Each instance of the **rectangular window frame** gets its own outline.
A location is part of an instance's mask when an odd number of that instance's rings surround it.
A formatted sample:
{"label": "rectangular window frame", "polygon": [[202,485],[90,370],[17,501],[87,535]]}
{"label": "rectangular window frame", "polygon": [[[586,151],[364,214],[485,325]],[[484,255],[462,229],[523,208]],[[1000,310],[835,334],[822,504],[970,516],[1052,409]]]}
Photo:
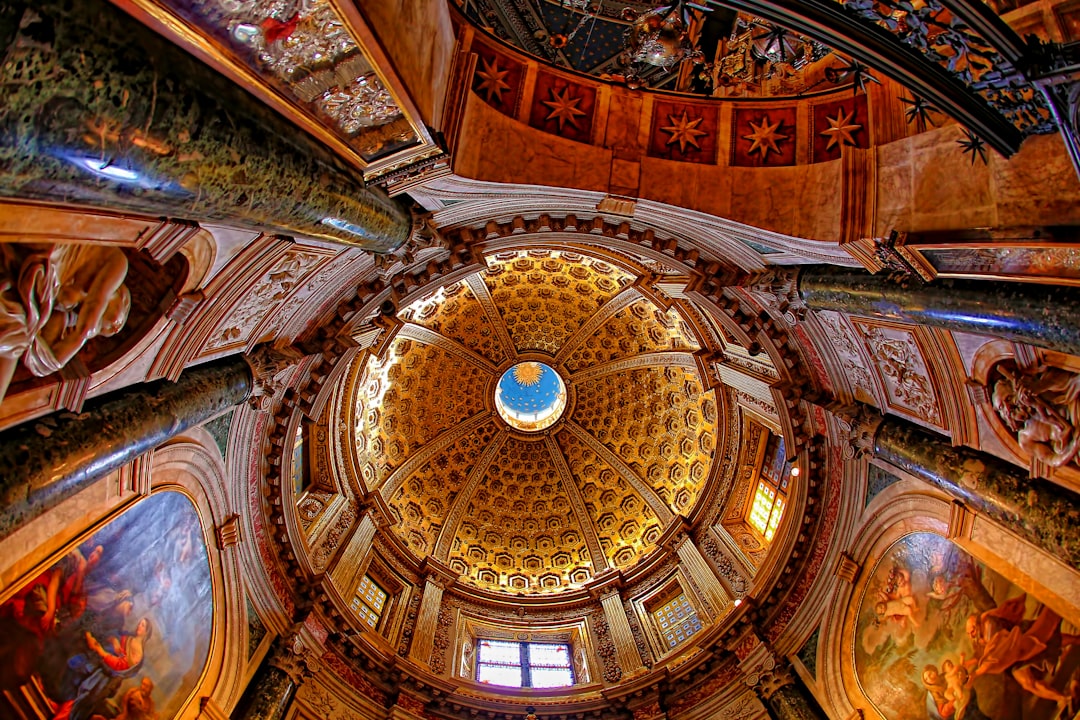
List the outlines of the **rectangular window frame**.
{"label": "rectangular window frame", "polygon": [[[708,615],[702,611],[703,603],[683,574],[683,570],[676,570],[672,576],[653,590],[642,596],[632,599],[631,604],[643,628],[655,660],[661,661],[689,642],[705,628],[708,620]],[[684,595],[697,620],[698,627],[672,647],[669,642],[656,612],[679,595]]]}
{"label": "rectangular window frame", "polygon": [[[365,627],[374,632],[379,632],[384,627],[393,603],[393,596],[387,588],[369,573],[365,573],[358,583],[348,607]],[[363,590],[365,582],[382,594],[382,604],[377,608],[373,607],[364,597]],[[367,621],[372,615],[375,619],[374,623]],[[366,610],[368,614],[360,613],[358,609]]]}
{"label": "rectangular window frame", "polygon": [[[573,687],[577,682],[573,659],[573,646],[568,642],[507,640],[494,638],[476,638],[476,658],[473,675],[478,683],[500,687],[522,689],[535,689],[554,690]],[[533,662],[531,658],[531,647],[549,646],[566,648],[566,666],[544,665]],[[521,685],[507,685],[481,680],[482,668],[516,668],[520,671]],[[536,686],[533,682],[533,670],[565,670],[569,675],[570,682],[566,685],[546,685]],[[484,660],[484,643],[501,645],[505,650],[515,646],[518,652],[517,662]]]}

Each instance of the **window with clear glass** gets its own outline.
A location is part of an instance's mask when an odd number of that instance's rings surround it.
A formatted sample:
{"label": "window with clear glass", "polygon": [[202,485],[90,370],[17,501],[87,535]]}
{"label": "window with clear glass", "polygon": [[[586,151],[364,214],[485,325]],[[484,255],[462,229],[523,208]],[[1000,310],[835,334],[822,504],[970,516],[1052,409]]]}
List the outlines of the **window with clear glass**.
{"label": "window with clear glass", "polygon": [[350,607],[360,618],[367,625],[374,631],[377,627],[388,598],[388,593],[367,575],[360,582]]}
{"label": "window with clear glass", "polygon": [[786,504],[786,496],[791,473],[790,464],[786,462],[783,438],[770,434],[766,445],[763,459],[758,475],[758,480],[753,500],[747,518],[748,522],[767,542],[771,542],[781,520]]}
{"label": "window with clear glass", "polygon": [[668,649],[674,648],[702,629],[702,625],[695,610],[684,593],[680,593],[653,611],[653,616],[662,637]]}
{"label": "window with clear glass", "polygon": [[480,682],[512,687],[553,688],[574,685],[570,648],[568,644],[548,643],[530,643],[482,639],[478,643],[476,679]]}

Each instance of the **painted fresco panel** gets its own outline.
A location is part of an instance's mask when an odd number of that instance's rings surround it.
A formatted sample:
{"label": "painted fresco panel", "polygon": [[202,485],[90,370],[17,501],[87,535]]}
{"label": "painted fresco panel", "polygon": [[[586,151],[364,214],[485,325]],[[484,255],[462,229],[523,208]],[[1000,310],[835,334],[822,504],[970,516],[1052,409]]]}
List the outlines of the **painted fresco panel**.
{"label": "painted fresco panel", "polygon": [[57,720],[105,720],[119,715],[126,718],[174,717],[198,683],[208,658],[213,622],[213,596],[207,549],[196,510],[185,494],[161,491],[135,505],[8,597],[0,608],[0,714],[5,717],[28,704],[42,716]]}
{"label": "painted fresco panel", "polygon": [[862,691],[884,717],[890,720],[1056,720],[1080,676],[1080,640],[1076,627],[944,538],[932,533],[913,533],[896,542],[879,561],[863,593],[857,615],[854,643],[855,671]]}

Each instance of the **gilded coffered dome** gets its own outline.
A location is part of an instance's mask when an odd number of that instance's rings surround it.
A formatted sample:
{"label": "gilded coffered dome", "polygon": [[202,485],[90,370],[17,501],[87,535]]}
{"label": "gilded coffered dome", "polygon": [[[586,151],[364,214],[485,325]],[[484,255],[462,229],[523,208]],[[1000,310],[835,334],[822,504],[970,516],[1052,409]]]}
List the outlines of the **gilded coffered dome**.
{"label": "gilded coffered dome", "polygon": [[651,554],[666,529],[700,502],[724,428],[718,421],[718,395],[701,375],[695,353],[703,346],[692,321],[674,301],[655,290],[628,265],[563,249],[504,252],[487,257],[487,268],[397,312],[393,339],[383,351],[353,365],[344,407],[350,414],[346,447],[355,448],[355,469],[366,493],[377,493],[392,517],[391,530],[417,559],[435,558],[478,589],[519,594],[549,594],[580,587],[605,570],[630,568]]}

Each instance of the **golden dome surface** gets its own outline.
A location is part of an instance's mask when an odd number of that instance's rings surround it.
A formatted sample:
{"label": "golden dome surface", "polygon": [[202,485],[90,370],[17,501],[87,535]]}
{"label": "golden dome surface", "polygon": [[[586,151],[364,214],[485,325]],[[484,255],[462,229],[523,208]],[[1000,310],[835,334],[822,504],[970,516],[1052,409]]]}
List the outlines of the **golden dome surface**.
{"label": "golden dome surface", "polygon": [[[397,312],[398,333],[385,351],[353,369],[350,433],[358,472],[367,492],[378,492],[392,516],[391,530],[418,560],[431,557],[450,567],[469,586],[502,593],[542,595],[578,588],[603,571],[633,567],[655,549],[666,526],[689,514],[701,497],[721,434],[715,393],[700,375],[694,354],[701,346],[692,323],[680,314],[679,306],[649,287],[631,270],[578,252],[537,250],[501,252],[487,258],[487,268]],[[500,378],[519,363],[544,363],[565,382],[564,410],[550,426],[528,433],[499,416],[495,401]]]}

